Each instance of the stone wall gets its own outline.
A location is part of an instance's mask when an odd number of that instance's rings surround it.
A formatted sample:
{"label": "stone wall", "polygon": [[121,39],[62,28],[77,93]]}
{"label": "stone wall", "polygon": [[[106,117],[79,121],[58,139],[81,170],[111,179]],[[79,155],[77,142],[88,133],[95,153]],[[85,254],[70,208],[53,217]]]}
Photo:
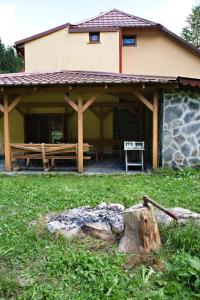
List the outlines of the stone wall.
{"label": "stone wall", "polygon": [[193,92],[188,90],[186,91],[182,90],[177,92],[172,93],[164,93],[163,106],[163,129],[162,162],[163,166],[171,166],[175,167],[188,166],[194,166],[200,163],[200,91]]}

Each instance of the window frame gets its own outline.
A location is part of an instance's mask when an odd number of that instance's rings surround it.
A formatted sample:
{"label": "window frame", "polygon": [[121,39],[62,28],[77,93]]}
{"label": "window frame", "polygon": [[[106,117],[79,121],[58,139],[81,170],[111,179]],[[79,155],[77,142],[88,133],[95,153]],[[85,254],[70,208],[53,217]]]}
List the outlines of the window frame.
{"label": "window frame", "polygon": [[[89,44],[95,44],[100,43],[100,32],[89,32]],[[98,40],[94,41],[92,39],[92,35],[97,35],[98,36]]]}
{"label": "window frame", "polygon": [[[137,45],[137,39],[136,35],[130,35],[126,34],[122,36],[122,46],[125,47],[136,47]],[[135,44],[124,44],[124,39],[127,38],[133,38],[135,42],[133,43]]]}

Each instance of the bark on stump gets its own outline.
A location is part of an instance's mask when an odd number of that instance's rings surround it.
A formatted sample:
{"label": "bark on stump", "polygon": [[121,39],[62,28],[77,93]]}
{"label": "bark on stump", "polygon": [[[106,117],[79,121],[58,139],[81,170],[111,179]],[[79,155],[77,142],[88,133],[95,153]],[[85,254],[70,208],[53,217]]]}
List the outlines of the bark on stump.
{"label": "bark on stump", "polygon": [[150,203],[148,208],[141,205],[134,206],[124,211],[124,220],[125,228],[124,235],[121,239],[119,245],[119,251],[126,253],[148,253],[151,251],[155,251],[160,249],[161,245],[160,235],[157,221],[154,212],[153,206]]}

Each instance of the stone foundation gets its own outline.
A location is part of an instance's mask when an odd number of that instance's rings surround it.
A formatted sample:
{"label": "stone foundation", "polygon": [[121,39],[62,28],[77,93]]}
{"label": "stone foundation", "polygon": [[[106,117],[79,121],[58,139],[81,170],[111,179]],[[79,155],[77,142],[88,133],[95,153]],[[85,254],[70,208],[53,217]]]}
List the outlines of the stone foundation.
{"label": "stone foundation", "polygon": [[163,166],[181,167],[184,166],[194,166],[200,163],[200,92],[184,91],[179,91],[175,93],[164,93],[163,106],[163,137],[162,158],[162,162]]}

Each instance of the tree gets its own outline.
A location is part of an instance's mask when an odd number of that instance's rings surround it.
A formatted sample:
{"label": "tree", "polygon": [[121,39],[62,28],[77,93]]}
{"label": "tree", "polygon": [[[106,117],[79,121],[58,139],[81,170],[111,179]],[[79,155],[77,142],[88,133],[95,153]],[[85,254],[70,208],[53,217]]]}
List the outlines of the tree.
{"label": "tree", "polygon": [[200,48],[200,5],[193,7],[192,12],[187,18],[186,20],[187,24],[182,30],[181,36],[187,41],[192,44],[198,48]]}
{"label": "tree", "polygon": [[24,66],[22,58],[16,53],[15,49],[11,46],[5,47],[5,45],[0,41],[0,73],[9,73],[18,72],[22,71],[24,67],[23,68],[23,64]]}

